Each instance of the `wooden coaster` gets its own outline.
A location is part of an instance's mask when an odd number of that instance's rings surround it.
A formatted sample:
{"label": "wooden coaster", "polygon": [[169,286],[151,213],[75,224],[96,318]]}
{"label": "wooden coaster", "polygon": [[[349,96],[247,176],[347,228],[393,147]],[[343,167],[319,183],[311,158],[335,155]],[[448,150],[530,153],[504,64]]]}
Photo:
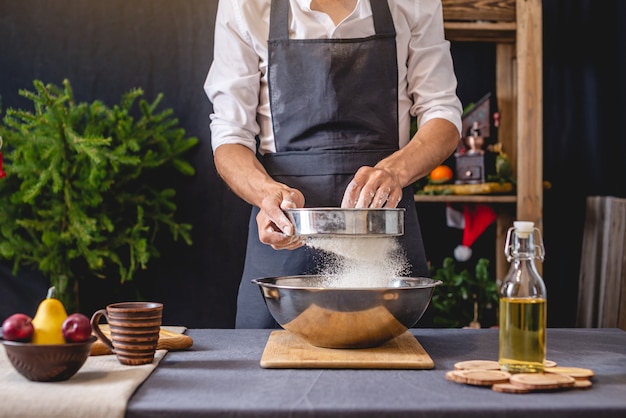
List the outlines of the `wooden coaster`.
{"label": "wooden coaster", "polygon": [[454,368],[456,370],[500,370],[499,364],[497,361],[487,360],[470,360],[468,361],[463,361],[455,363]]}
{"label": "wooden coaster", "polygon": [[593,385],[590,380],[594,375],[593,370],[579,367],[560,367],[553,361],[547,359],[544,363],[544,373],[518,373],[514,374],[500,370],[499,362],[490,360],[469,360],[455,363],[454,369],[445,373],[446,380],[458,383],[479,386],[491,386],[492,390],[504,393],[514,393],[518,394],[542,391],[574,389],[588,389]]}
{"label": "wooden coaster", "polygon": [[[471,370],[475,369],[488,370],[500,370],[500,366],[497,361],[489,360],[469,360],[455,363],[454,368],[456,370]],[[544,367],[549,368],[555,367],[557,364],[556,362],[549,360],[544,360]]]}
{"label": "wooden coaster", "polygon": [[446,372],[445,376],[446,380],[449,380],[458,383],[463,383],[463,384],[467,382],[466,378],[463,375],[460,370],[454,370]]}
{"label": "wooden coaster", "polygon": [[587,380],[595,376],[593,370],[585,368],[573,367],[566,367],[556,366],[554,367],[548,368],[544,370],[547,373],[554,373],[561,374],[573,377],[574,379],[581,380]]}
{"label": "wooden coaster", "polygon": [[593,383],[589,380],[584,379],[576,379],[575,381],[574,388],[581,389],[586,389],[591,388],[592,384]]}
{"label": "wooden coaster", "polygon": [[532,390],[520,385],[515,384],[511,383],[500,383],[492,385],[492,390],[505,393],[514,393],[518,394],[525,393],[530,393]]}
{"label": "wooden coaster", "polygon": [[575,380],[573,377],[561,374],[553,373],[546,374],[536,373],[519,373],[511,376],[510,381],[511,383],[519,385],[532,390],[544,390],[571,387],[575,385]]}
{"label": "wooden coaster", "polygon": [[508,383],[511,376],[510,373],[499,370],[461,370],[456,372],[465,379],[466,384],[481,386],[490,386],[497,383]]}

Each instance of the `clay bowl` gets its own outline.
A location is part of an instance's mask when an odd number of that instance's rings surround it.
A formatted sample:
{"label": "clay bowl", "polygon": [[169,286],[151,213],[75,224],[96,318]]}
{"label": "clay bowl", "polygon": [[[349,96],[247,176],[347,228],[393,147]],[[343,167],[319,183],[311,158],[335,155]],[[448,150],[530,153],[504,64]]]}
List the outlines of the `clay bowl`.
{"label": "clay bowl", "polygon": [[61,344],[34,344],[30,343],[0,340],[4,346],[8,359],[17,372],[31,381],[46,382],[64,381],[69,379],[76,374],[86,361],[90,353],[91,347],[96,340],[96,336],[91,336],[87,341]]}
{"label": "clay bowl", "polygon": [[302,338],[313,346],[329,348],[364,348],[377,347],[402,334],[418,323],[429,304],[435,287],[442,283],[433,279],[400,277],[390,279],[385,287],[327,287],[327,277],[309,275],[263,278],[252,280],[259,286],[269,311],[278,324],[288,331]]}

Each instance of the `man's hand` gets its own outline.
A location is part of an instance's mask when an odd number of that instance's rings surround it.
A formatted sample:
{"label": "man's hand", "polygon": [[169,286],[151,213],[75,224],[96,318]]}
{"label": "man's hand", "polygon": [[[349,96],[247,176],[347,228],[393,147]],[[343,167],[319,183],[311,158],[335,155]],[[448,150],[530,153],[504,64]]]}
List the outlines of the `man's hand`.
{"label": "man's hand", "polygon": [[304,197],[300,191],[284,186],[273,193],[265,197],[261,203],[260,210],[256,218],[259,238],[262,243],[270,245],[276,250],[285,249],[293,250],[304,245],[304,238],[294,235],[294,228],[288,217],[285,215],[284,210],[304,206]]}
{"label": "man's hand", "polygon": [[378,162],[374,167],[363,166],[358,170],[344,193],[341,208],[396,208],[402,197],[402,189],[409,186],[419,179],[425,176],[452,154],[458,145],[459,133],[455,125],[444,119],[434,118],[422,125],[408,144],[404,147]]}
{"label": "man's hand", "polygon": [[303,207],[305,200],[303,194],[298,190],[287,186],[272,179],[251,150],[243,145],[235,144],[225,144],[215,150],[215,164],[219,174],[236,194],[247,202],[260,208],[260,211],[256,218],[259,238],[262,243],[270,245],[275,249],[294,249],[304,245],[303,238],[294,236],[293,226],[283,210],[291,208]]}
{"label": "man's hand", "polygon": [[373,167],[363,166],[356,173],[353,179],[348,185],[344,194],[341,206],[343,208],[396,208],[402,197],[402,188],[399,183],[388,170]]}

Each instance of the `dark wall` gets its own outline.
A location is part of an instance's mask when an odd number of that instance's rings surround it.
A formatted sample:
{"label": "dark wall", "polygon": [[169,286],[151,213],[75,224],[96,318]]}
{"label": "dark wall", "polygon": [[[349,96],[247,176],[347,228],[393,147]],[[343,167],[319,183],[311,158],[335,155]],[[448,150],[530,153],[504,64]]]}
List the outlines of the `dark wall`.
{"label": "dark wall", "polygon": [[544,242],[546,249],[544,272],[550,302],[548,314],[549,324],[575,326],[583,226],[585,215],[585,197],[592,195],[626,197],[626,175],[623,168],[626,145],[623,134],[626,109],[626,2],[618,0],[595,1],[591,0],[543,0],[544,58],[543,73],[544,95],[544,178],[552,183],[552,189],[544,193]]}
{"label": "dark wall", "polygon": [[[214,20],[218,0],[21,0],[0,0],[0,95],[3,108],[31,105],[18,95],[18,89],[31,89],[34,78],[59,85],[64,78],[70,79],[78,101],[102,100],[109,105],[117,104],[123,93],[134,87],[142,87],[150,101],[161,91],[165,96],[163,107],[172,107],[188,135],[200,138],[200,145],[192,156],[197,172],[194,178],[182,180],[177,188],[180,218],[194,225],[192,248],[166,242],[161,256],[122,294],[94,281],[83,287],[83,308],[86,314],[120,298],[133,298],[136,291],[165,303],[164,322],[192,327],[227,328],[234,326],[235,297],[242,266],[249,208],[222,184],[212,163],[208,115],[212,109],[201,88],[212,59]],[[544,0],[544,178],[554,185],[544,196],[544,238],[547,255],[543,270],[550,298],[549,325],[574,327],[585,196],[598,194],[626,197],[626,175],[622,174],[626,143],[621,137],[625,100],[626,3],[615,0]],[[35,272],[21,272],[14,278],[8,265],[0,263],[0,320],[16,311],[34,310],[47,289],[47,282]],[[467,46],[453,48],[460,82],[459,93],[465,103],[476,100],[493,87],[493,65],[489,65],[490,47],[482,45],[468,51]],[[432,256],[445,256],[449,248],[432,242]],[[443,223],[443,213],[440,209],[432,217]]]}
{"label": "dark wall", "polygon": [[[3,108],[32,106],[18,94],[18,89],[33,89],[33,79],[60,85],[64,77],[71,81],[77,101],[101,100],[111,106],[118,103],[123,93],[138,86],[144,90],[146,99],[153,100],[159,92],[164,93],[163,108],[172,108],[188,135],[197,137],[201,140],[192,157],[197,173],[193,178],[186,178],[177,186],[180,220],[193,223],[193,247],[165,243],[161,257],[150,262],[148,270],[124,291],[112,290],[100,281],[92,280],[81,288],[81,311],[91,312],[118,298],[133,298],[136,291],[165,303],[164,322],[195,327],[230,327],[234,325],[235,296],[241,271],[249,208],[231,193],[217,176],[212,160],[208,115],[211,109],[202,87],[212,59],[214,22],[218,0],[114,0],[98,1],[76,0],[0,0],[0,95]],[[11,266],[3,265],[0,272],[0,319],[16,311],[35,309],[40,299],[45,296],[46,282],[31,272],[20,272],[17,278],[10,275]]]}

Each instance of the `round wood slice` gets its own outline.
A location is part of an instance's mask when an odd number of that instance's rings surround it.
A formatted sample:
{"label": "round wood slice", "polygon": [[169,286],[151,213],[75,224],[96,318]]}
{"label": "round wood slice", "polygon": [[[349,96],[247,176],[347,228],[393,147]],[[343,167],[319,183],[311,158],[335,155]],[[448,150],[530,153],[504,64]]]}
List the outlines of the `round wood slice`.
{"label": "round wood slice", "polygon": [[512,383],[517,384],[532,390],[540,390],[555,389],[574,386],[575,380],[573,377],[556,373],[540,374],[542,373],[519,373],[511,376],[510,381]]}
{"label": "round wood slice", "polygon": [[492,386],[492,390],[504,393],[515,393],[519,394],[524,393],[530,393],[532,389],[529,389],[523,386],[511,383],[497,383]]}
{"label": "round wood slice", "polygon": [[581,389],[587,389],[591,387],[592,386],[592,382],[590,380],[582,379],[576,379],[574,386],[574,388]]}
{"label": "round wood slice", "polygon": [[497,361],[487,360],[471,360],[467,361],[456,362],[454,366],[455,370],[500,370],[499,364]]}
{"label": "round wood slice", "polygon": [[557,363],[555,361],[549,360],[545,360],[544,363],[544,367],[549,368],[557,366]]}
{"label": "round wood slice", "polygon": [[462,370],[457,373],[465,378],[465,383],[472,385],[486,386],[490,386],[497,383],[508,383],[511,376],[511,374],[507,372],[499,370]]}
{"label": "round wood slice", "polygon": [[545,369],[545,373],[555,373],[570,376],[576,379],[587,380],[595,376],[595,374],[593,370],[585,368],[573,367],[566,367],[556,366],[554,367]]}
{"label": "round wood slice", "polygon": [[457,370],[454,370],[446,372],[445,376],[446,380],[449,380],[458,383],[466,383],[466,378]]}

